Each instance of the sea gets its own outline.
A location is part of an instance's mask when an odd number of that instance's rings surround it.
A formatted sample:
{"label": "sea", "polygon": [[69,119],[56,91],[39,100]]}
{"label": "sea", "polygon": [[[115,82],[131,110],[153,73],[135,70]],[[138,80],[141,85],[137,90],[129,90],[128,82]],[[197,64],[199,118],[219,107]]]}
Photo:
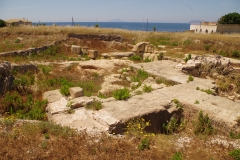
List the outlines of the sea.
{"label": "sea", "polygon": [[[129,30],[140,31],[153,31],[154,26],[156,28],[156,32],[182,32],[190,29],[190,24],[188,23],[156,23],[150,22],[146,23],[140,22],[73,22],[75,23],[69,22],[42,22],[39,24],[44,24],[48,26],[56,25],[59,26],[69,26],[76,25],[89,27],[93,27],[97,24],[99,27],[104,28],[116,28]],[[35,25],[40,23],[36,21]]]}

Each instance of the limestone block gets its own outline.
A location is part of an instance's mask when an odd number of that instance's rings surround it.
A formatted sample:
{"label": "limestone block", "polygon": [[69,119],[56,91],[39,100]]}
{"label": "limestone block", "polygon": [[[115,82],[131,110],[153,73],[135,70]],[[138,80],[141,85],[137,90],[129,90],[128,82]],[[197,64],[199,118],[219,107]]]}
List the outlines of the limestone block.
{"label": "limestone block", "polygon": [[70,90],[69,91],[72,98],[75,98],[80,97],[84,95],[83,89],[79,87],[72,87],[68,89]]}
{"label": "limestone block", "polygon": [[143,56],[143,60],[147,59],[151,54],[152,53],[144,53]]}
{"label": "limestone block", "polygon": [[88,50],[88,57],[92,59],[96,59],[98,56],[98,51],[96,50]]}
{"label": "limestone block", "polygon": [[81,47],[80,46],[72,45],[71,48],[71,52],[76,54],[80,54],[81,52]]}
{"label": "limestone block", "polygon": [[67,52],[70,52],[71,51],[71,47],[73,46],[66,44],[64,44],[64,47]]}
{"label": "limestone block", "polygon": [[156,56],[157,58],[157,55],[156,54],[152,54],[147,58],[150,59],[152,61],[156,60],[155,59]]}
{"label": "limestone block", "polygon": [[60,92],[60,90],[51,90],[53,91],[48,91],[44,93],[43,94],[43,99],[49,100],[48,101],[49,103],[54,102],[60,100],[63,96]]}
{"label": "limestone block", "polygon": [[142,57],[142,55],[145,51],[145,46],[149,44],[148,42],[141,42],[137,44],[136,44],[132,50],[132,52],[136,53],[137,55],[141,55]]}
{"label": "limestone block", "polygon": [[88,47],[82,47],[81,52],[82,50],[82,54],[87,54],[89,49]]}
{"label": "limestone block", "polygon": [[51,115],[60,113],[64,112],[69,109],[67,106],[68,101],[67,101],[65,97],[63,97],[58,100],[48,104],[47,108],[45,109],[47,110],[50,115],[51,113]]}
{"label": "limestone block", "polygon": [[88,104],[93,102],[95,100],[93,98],[84,96],[83,97],[79,97],[72,100],[71,99],[70,103],[72,105],[68,106],[74,109],[86,106]]}

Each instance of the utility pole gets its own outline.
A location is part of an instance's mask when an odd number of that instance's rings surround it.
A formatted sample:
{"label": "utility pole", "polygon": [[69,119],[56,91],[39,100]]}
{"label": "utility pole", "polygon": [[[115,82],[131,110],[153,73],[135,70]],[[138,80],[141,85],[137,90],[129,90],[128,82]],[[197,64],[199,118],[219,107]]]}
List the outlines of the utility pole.
{"label": "utility pole", "polygon": [[147,24],[146,31],[148,31],[148,18],[147,20]]}
{"label": "utility pole", "polygon": [[74,26],[74,21],[72,16],[72,26]]}

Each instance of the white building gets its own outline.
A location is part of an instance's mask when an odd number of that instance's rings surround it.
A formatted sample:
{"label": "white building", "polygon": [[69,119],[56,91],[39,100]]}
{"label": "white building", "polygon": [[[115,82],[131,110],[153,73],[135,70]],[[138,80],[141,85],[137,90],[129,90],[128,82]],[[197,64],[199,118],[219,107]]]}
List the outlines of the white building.
{"label": "white building", "polygon": [[190,26],[190,30],[193,31],[195,32],[193,33],[199,33],[208,34],[215,33],[217,30],[217,22],[201,22],[198,24],[191,24]]}

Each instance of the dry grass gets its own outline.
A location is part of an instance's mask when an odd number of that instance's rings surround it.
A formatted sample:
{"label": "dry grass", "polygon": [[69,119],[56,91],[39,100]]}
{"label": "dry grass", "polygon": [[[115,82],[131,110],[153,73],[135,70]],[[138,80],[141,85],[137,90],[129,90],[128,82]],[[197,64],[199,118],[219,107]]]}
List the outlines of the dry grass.
{"label": "dry grass", "polygon": [[[183,159],[189,160],[216,159],[222,160],[223,159],[232,159],[228,156],[228,152],[233,149],[230,147],[225,147],[221,144],[209,144],[212,138],[217,136],[199,137],[190,133],[182,132],[175,135],[170,135],[158,134],[149,138],[150,145],[150,149],[146,149],[141,151],[137,147],[141,142],[142,137],[126,136],[121,137],[105,135],[106,134],[92,136],[87,134],[84,132],[78,133],[71,129],[47,122],[33,123],[26,123],[15,125],[7,125],[1,121],[0,128],[4,128],[8,127],[8,130],[3,132],[3,129],[0,130],[0,143],[5,145],[1,145],[0,154],[1,159],[127,159],[153,159],[151,160],[160,159],[171,159],[176,152],[181,152],[183,156]],[[190,141],[181,141],[182,138],[190,139]],[[191,128],[187,128],[188,131]]]}

